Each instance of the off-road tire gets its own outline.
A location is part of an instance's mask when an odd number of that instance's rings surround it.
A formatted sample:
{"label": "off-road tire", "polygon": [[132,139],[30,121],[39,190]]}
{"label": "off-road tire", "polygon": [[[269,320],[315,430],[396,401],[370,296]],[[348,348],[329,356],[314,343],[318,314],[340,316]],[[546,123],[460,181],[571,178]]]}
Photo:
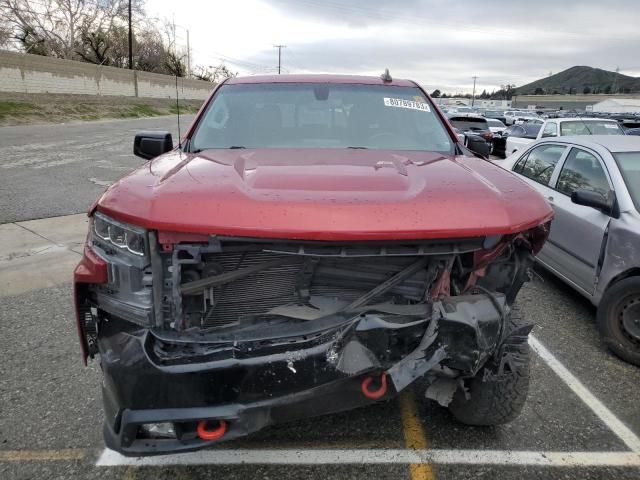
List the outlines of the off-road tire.
{"label": "off-road tire", "polygon": [[[530,353],[527,341],[508,347],[518,357],[519,361],[513,368],[507,366],[500,372],[502,352],[490,359],[474,378],[465,380],[465,388],[466,392],[459,388],[448,407],[450,411],[457,420],[465,424],[480,426],[488,426],[504,424],[513,420],[520,414],[528,395],[530,375]],[[522,313],[515,304],[511,310],[506,326],[512,331],[525,324]]]}
{"label": "off-road tire", "polygon": [[604,341],[611,351],[627,362],[640,366],[640,341],[627,332],[622,323],[621,314],[625,307],[640,303],[640,277],[630,277],[616,283],[605,291],[597,310],[597,323]]}

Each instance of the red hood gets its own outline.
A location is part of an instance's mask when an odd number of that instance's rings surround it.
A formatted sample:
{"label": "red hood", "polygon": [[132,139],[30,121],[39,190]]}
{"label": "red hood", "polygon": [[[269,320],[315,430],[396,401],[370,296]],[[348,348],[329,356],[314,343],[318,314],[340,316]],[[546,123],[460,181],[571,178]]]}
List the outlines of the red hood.
{"label": "red hood", "polygon": [[475,158],[446,156],[428,152],[320,149],[261,149],[257,150],[209,150],[196,155],[173,152],[153,160],[111,186],[98,202],[98,210],[121,220],[149,228],[170,231],[241,236],[320,240],[349,240],[455,238],[516,233],[550,220],[553,211],[540,195],[516,177],[487,161]]}

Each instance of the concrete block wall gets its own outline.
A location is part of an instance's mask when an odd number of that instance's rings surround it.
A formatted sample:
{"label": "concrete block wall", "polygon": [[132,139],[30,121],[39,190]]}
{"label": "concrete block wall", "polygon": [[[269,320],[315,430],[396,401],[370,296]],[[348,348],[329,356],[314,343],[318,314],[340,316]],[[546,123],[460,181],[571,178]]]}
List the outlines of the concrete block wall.
{"label": "concrete block wall", "polygon": [[[175,77],[171,76],[148,72],[138,71],[136,73],[138,90],[138,97],[163,98],[171,98],[175,99],[176,91]],[[178,78],[178,94],[180,98],[204,100],[209,95],[213,88],[213,83],[203,81],[183,78]]]}
{"label": "concrete block wall", "polygon": [[[122,96],[156,98],[175,98],[175,77],[166,75],[95,65],[87,63],[6,51],[0,51],[0,91],[7,92],[99,95],[104,96]],[[178,78],[179,96],[185,99],[204,100],[213,88],[213,84],[203,81]]]}

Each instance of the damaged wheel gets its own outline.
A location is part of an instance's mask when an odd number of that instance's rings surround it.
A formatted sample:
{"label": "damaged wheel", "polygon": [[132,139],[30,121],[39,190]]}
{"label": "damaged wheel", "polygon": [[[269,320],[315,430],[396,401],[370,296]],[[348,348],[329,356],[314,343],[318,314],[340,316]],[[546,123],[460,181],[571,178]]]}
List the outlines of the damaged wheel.
{"label": "damaged wheel", "polygon": [[525,403],[528,393],[530,373],[530,356],[527,338],[531,326],[525,325],[522,313],[517,306],[513,306],[507,324],[510,331],[498,352],[488,361],[475,377],[465,380],[464,389],[458,389],[448,407],[451,412],[457,420],[468,425],[487,426],[503,424],[514,420],[520,413]]}

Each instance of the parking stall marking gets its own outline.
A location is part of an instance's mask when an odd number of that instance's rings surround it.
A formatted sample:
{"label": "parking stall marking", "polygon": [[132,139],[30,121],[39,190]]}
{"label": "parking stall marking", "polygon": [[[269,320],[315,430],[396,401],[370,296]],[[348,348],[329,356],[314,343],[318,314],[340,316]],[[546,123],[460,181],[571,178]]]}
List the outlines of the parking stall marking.
{"label": "parking stall marking", "polygon": [[529,335],[529,343],[532,348],[542,359],[556,374],[600,419],[610,430],[614,433],[635,453],[640,453],[640,438],[633,432],[620,420],[575,377],[555,356],[532,335]]}
{"label": "parking stall marking", "polygon": [[[414,395],[410,389],[406,389],[399,397],[405,444],[408,449],[417,450],[424,450],[428,448],[428,441],[422,423],[419,418]],[[434,472],[431,465],[423,463],[413,463],[409,465],[410,476],[411,480],[432,480],[434,477]]]}
{"label": "parking stall marking", "polygon": [[87,452],[83,449],[59,449],[57,450],[16,450],[0,451],[0,462],[41,461],[54,461],[77,460],[81,460],[85,458]]}
{"label": "parking stall marking", "polygon": [[[615,434],[630,448],[631,452],[567,452],[545,451],[479,450],[433,450],[426,448],[428,443],[418,417],[413,394],[405,391],[400,397],[400,406],[407,449],[281,449],[267,450],[263,449],[247,450],[237,449],[209,451],[205,450],[189,453],[139,458],[126,457],[112,450],[105,449],[96,462],[96,466],[124,466],[205,465],[269,464],[276,465],[287,464],[300,465],[343,464],[409,464],[412,480],[433,478],[432,464],[515,465],[525,465],[559,467],[640,467],[640,439],[603,404],[548,350],[531,334],[528,340],[532,348],[554,372],[598,417]],[[429,469],[420,469],[423,465]]]}
{"label": "parking stall marking", "polygon": [[251,464],[276,465],[371,464],[456,464],[479,465],[568,467],[640,467],[640,454],[633,452],[567,452],[488,450],[445,450],[373,449],[317,450],[313,449],[291,450],[269,450],[260,449],[256,450],[205,450],[180,454],[137,458],[133,457],[125,457],[112,450],[105,450],[95,465],[103,467],[124,466],[129,465],[140,466],[217,465],[242,465]]}

